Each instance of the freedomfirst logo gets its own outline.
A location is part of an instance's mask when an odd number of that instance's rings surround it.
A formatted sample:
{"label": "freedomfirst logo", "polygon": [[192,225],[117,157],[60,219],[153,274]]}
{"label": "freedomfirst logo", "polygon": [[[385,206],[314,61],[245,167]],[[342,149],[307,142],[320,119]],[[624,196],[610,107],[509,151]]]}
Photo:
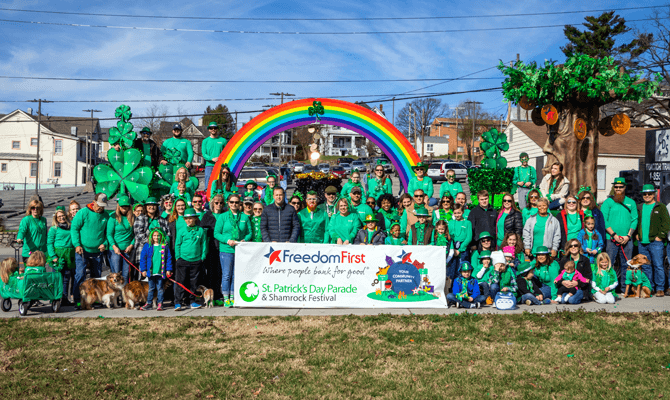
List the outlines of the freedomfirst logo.
{"label": "freedomfirst logo", "polygon": [[340,254],[323,254],[319,251],[315,253],[297,253],[287,249],[285,250],[275,250],[271,246],[268,253],[263,256],[269,260],[269,265],[273,265],[275,262],[280,263],[284,262],[303,263],[310,263],[308,262],[324,264],[365,264],[365,254],[353,254],[347,251],[341,251]]}

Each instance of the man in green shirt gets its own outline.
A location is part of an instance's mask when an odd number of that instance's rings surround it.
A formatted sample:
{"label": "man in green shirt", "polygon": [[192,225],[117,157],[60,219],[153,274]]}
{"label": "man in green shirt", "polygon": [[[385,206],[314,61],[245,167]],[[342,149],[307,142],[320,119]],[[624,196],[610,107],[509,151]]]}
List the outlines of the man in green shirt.
{"label": "man in green shirt", "polygon": [[414,193],[415,190],[419,189],[423,190],[423,191],[426,196],[424,198],[424,204],[434,207],[437,203],[436,199],[432,198],[434,192],[434,188],[432,179],[425,175],[428,169],[428,165],[420,162],[413,168],[413,170],[416,176],[411,179],[408,184],[408,193]]}
{"label": "man in green shirt", "polygon": [[298,215],[301,227],[299,239],[299,243],[321,243],[326,244],[330,242],[327,232],[329,218],[327,213],[321,208],[317,207],[318,202],[317,193],[313,191],[309,191],[306,196],[306,207],[299,212]]}
{"label": "man in green shirt", "polygon": [[638,225],[638,215],[637,206],[633,200],[625,195],[626,182],[624,178],[615,178],[613,183],[614,195],[605,200],[601,208],[605,222],[605,226],[607,234],[607,240],[611,240],[607,245],[607,252],[613,264],[615,264],[617,255],[619,257],[621,272],[619,286],[625,288],[625,278],[627,266],[626,258],[632,257],[633,243],[632,236]]}
{"label": "man in green shirt", "polygon": [[452,168],[445,173],[446,180],[440,187],[440,199],[446,195],[450,195],[454,198],[456,198],[457,194],[463,191],[462,185],[458,182],[456,182],[456,177],[455,172]]}
{"label": "man in green shirt", "polygon": [[360,221],[363,223],[366,216],[370,214],[374,214],[370,206],[362,202],[362,191],[360,187],[353,187],[350,193],[351,207],[358,213]]}
{"label": "man in green shirt", "polygon": [[[209,179],[214,166],[217,161],[219,156],[227,143],[227,139],[219,136],[219,125],[215,122],[210,122],[208,129],[210,136],[202,141],[202,154],[205,161],[205,188],[207,188],[209,184]],[[222,128],[225,130],[227,126],[223,124]]]}
{"label": "man in green shirt", "polygon": [[[191,163],[194,155],[191,142],[187,139],[182,137],[182,129],[181,124],[178,123],[173,126],[173,137],[164,141],[161,147],[161,151],[164,155],[178,151],[180,154],[179,161],[174,164],[178,165],[182,164],[187,168],[191,169]],[[160,164],[168,164],[167,160],[163,160]]]}
{"label": "man in green shirt", "polygon": [[[206,257],[208,248],[207,234],[203,228],[197,225],[199,218],[198,214],[193,208],[185,209],[184,218],[187,228],[177,230],[175,245],[175,255],[176,263],[175,280],[186,287],[194,294],[198,286],[198,278],[202,263]],[[191,299],[191,308],[196,309],[202,306],[195,301],[191,294],[187,294],[181,286],[177,285],[175,288],[175,311],[183,310],[182,305],[187,303]]]}
{"label": "man in green shirt", "polygon": [[662,204],[655,201],[657,192],[653,184],[647,184],[642,187],[643,204],[638,205],[639,222],[637,230],[638,238],[638,249],[639,253],[644,255],[651,260],[652,264],[648,264],[642,265],[641,269],[655,288],[656,292],[656,297],[664,297],[664,290],[665,282],[664,259],[663,255],[664,247],[664,243],[667,239],[667,233],[670,229],[670,218],[667,208]]}
{"label": "man in green shirt", "polygon": [[514,195],[518,190],[518,201],[520,209],[526,209],[526,198],[528,193],[537,180],[536,171],[534,167],[528,165],[529,157],[527,153],[523,152],[520,155],[521,166],[515,167],[513,176],[511,194]]}

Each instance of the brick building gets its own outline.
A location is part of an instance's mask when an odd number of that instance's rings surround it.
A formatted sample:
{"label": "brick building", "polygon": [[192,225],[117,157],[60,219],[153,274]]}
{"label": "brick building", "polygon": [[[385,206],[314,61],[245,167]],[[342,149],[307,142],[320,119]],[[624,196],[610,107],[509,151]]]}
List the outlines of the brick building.
{"label": "brick building", "polygon": [[[443,137],[447,139],[449,144],[449,153],[452,157],[456,155],[467,157],[467,150],[466,143],[458,138],[458,128],[465,129],[472,129],[472,121],[454,118],[435,118],[430,127],[430,136],[439,137]],[[479,146],[481,142],[480,134],[491,127],[495,127],[500,130],[500,121],[483,121],[485,125],[479,125],[483,122],[479,120],[476,127],[476,132],[474,148],[473,154],[477,160],[480,155]]]}

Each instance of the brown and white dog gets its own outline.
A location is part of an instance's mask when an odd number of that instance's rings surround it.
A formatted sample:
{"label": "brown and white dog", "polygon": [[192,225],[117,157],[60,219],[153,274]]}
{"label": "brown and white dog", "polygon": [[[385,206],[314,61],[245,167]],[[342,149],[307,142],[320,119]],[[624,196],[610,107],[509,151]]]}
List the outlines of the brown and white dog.
{"label": "brown and white dog", "polygon": [[[626,288],[623,297],[628,297],[629,289],[633,291],[630,297],[645,298],[651,297],[651,292],[649,288],[643,286],[641,282],[636,282],[635,281],[636,285],[626,285]],[[647,264],[651,264],[650,260],[643,254],[639,254],[629,260],[628,265],[629,265],[628,270],[635,272],[639,270],[641,266]]]}
{"label": "brown and white dog", "polygon": [[[141,304],[146,303],[148,296],[149,285],[147,281],[132,281],[125,285],[122,294],[126,309],[135,309]],[[164,292],[168,288],[172,286],[172,281],[164,280],[163,288]]]}
{"label": "brown and white dog", "polygon": [[80,285],[81,304],[81,308],[87,310],[92,309],[92,304],[97,301],[102,303],[108,308],[114,308],[114,303],[119,295],[121,294],[124,287],[124,279],[121,273],[110,273],[104,280],[92,278],[87,280]]}
{"label": "brown and white dog", "polygon": [[214,297],[214,293],[213,289],[209,289],[202,285],[201,285],[197,288],[196,292],[200,292],[203,297],[206,308],[212,308],[213,306]]}

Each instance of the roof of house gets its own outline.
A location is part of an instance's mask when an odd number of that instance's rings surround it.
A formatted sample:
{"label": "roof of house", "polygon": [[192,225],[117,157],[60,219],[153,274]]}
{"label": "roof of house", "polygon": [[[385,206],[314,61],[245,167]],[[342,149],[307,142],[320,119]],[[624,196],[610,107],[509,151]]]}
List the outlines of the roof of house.
{"label": "roof of house", "polygon": [[[183,131],[182,136],[185,138],[192,138],[196,137],[204,136],[208,136],[206,127],[194,125],[192,121],[188,118],[184,118],[180,121],[161,121],[160,125],[159,130],[161,137],[172,137],[172,127],[177,123],[181,124]],[[188,132],[188,128],[193,125],[197,131],[201,132],[199,136],[196,136]]]}
{"label": "roof of house", "polygon": [[[625,135],[615,135],[607,137],[600,135],[599,142],[599,154],[604,154],[623,155],[644,157],[645,151],[646,132],[649,128],[631,128]],[[547,128],[544,126],[538,126],[531,122],[525,122],[513,121],[509,124],[514,125],[523,132],[541,148],[545,145],[547,138]]]}
{"label": "roof of house", "polygon": [[23,153],[9,152],[5,152],[7,153],[0,153],[0,159],[15,159],[20,158],[35,159],[36,157],[36,152],[35,154]]}
{"label": "roof of house", "polygon": [[[84,137],[98,126],[99,121],[98,118],[72,117],[42,115],[41,124],[45,127],[53,132],[64,134],[71,134],[71,126],[77,126],[77,137]],[[31,115],[31,117],[37,121],[38,117],[37,115]]]}
{"label": "roof of house", "polygon": [[442,136],[443,137],[437,136],[425,136],[425,143],[449,143],[449,138]]}

